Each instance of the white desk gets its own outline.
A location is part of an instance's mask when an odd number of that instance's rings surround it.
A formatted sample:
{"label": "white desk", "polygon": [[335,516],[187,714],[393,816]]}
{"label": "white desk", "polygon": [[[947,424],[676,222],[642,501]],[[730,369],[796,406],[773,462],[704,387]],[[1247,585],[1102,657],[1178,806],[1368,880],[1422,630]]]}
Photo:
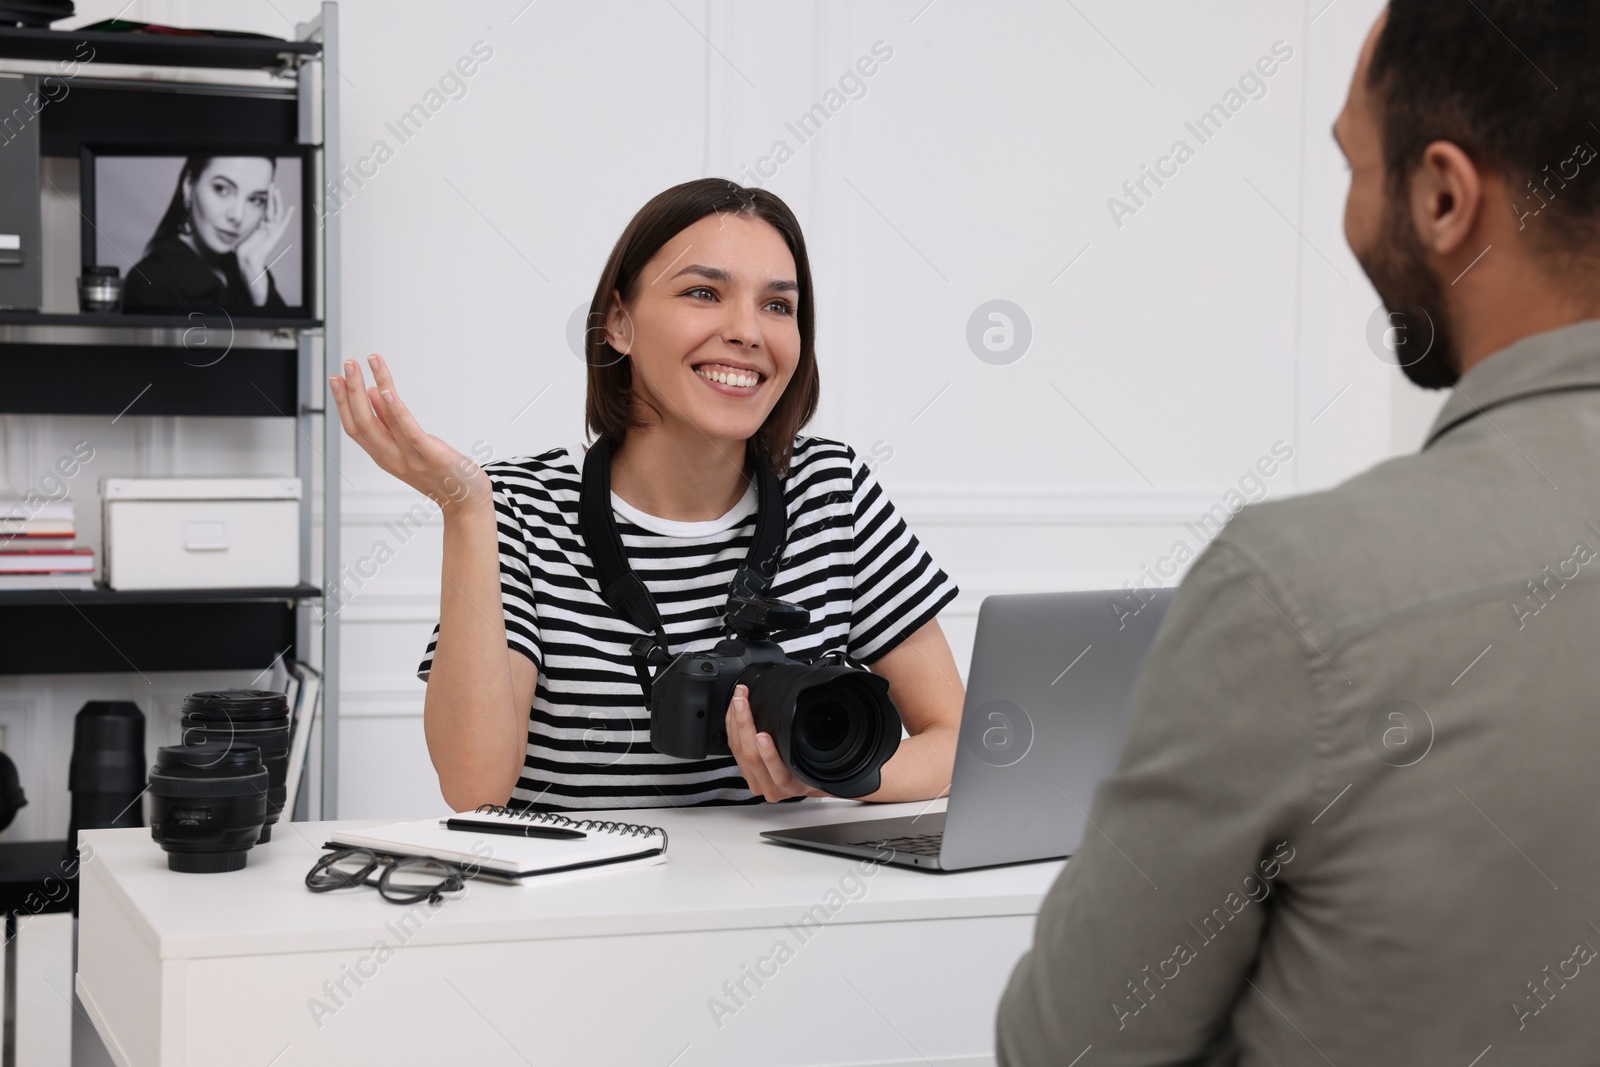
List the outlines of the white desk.
{"label": "white desk", "polygon": [[370,888],[312,895],[302,882],[332,828],[383,821],[280,824],[239,873],[200,875],[173,874],[146,828],[84,831],[94,855],[82,868],[78,993],[112,1056],[127,1067],[294,1067],[298,1065],[727,1065],[992,1064],[993,1022],[999,994],[1031,934],[1041,897],[1064,865],[1060,861],[948,874],[897,869],[776,845],[757,836],[764,828],[937,811],[943,804],[868,805],[813,800],[779,807],[632,810],[597,816],[660,825],[671,834],[667,862],[650,868],[570,873],[520,887],[473,881],[464,894],[435,908],[391,905]]}

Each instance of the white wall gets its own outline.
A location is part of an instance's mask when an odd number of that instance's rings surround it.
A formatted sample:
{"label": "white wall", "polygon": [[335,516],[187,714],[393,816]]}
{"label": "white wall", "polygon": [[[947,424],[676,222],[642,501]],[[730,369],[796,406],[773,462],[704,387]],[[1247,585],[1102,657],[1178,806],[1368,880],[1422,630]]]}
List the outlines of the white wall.
{"label": "white wall", "polygon": [[[964,671],[980,598],[993,592],[1122,586],[1183,540],[1196,549],[1204,540],[1186,528],[1282,440],[1297,456],[1266,482],[1269,497],[1324,487],[1418,443],[1439,397],[1416,393],[1368,349],[1364,329],[1377,300],[1342,242],[1345,173],[1329,133],[1377,0],[1213,0],[1205,5],[1101,0],[828,2],[478,0],[450,5],[348,0],[341,5],[344,162],[354,164],[382,139],[395,153],[342,209],[346,355],[383,352],[422,425],[464,449],[483,440],[502,458],[572,441],[582,433],[583,367],[565,338],[618,232],[646,198],[674,183],[708,173],[764,183],[788,200],[805,226],[816,277],[824,404],[812,430],[892,454],[878,476],[964,594],[941,618]],[[352,565],[382,541],[395,556],[348,598],[343,611],[342,816],[422,815],[442,807],[421,738],[422,686],[412,674],[437,612],[439,525],[404,543],[387,527],[419,499],[347,444],[344,554]],[[39,807],[11,836],[64,832],[71,715],[86,698],[136,694],[154,712],[213,679],[171,675],[155,687],[130,674],[88,680],[0,679],[0,729],[17,717],[54,785],[29,788]],[[287,469],[291,438],[211,420],[123,420],[113,453],[133,470]],[[136,2],[124,17],[290,34],[311,3]],[[83,430],[69,420],[4,420],[5,477],[23,487]],[[973,311],[997,298],[1023,309],[1032,345],[1008,366],[981,362],[966,341]],[[495,50],[467,86],[404,145],[386,128],[479,40]],[[1294,53],[1208,144],[1186,129],[1280,40]],[[880,41],[893,55],[804,143],[789,127]],[[1181,137],[1195,154],[1119,227],[1106,203]],[[82,0],[83,22],[115,14],[122,0]],[[755,170],[781,140],[793,156],[759,180]]]}

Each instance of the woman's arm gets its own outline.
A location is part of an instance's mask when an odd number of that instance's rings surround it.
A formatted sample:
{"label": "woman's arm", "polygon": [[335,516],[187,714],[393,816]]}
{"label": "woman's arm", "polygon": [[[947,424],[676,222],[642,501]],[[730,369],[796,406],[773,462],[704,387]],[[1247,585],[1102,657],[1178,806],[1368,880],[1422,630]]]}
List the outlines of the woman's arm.
{"label": "woman's arm", "polygon": [[[929,800],[944,795],[949,788],[965,693],[951,651],[936,618],[930,620],[870,666],[873,672],[889,680],[890,693],[910,736],[902,740],[893,757],[883,766],[880,789],[859,799],[877,802]],[[795,796],[827,796],[796,778],[782,760],[769,735],[755,730],[745,687],[739,685],[726,717],[730,747],[751,789],[772,802]]]}
{"label": "woman's arm", "polygon": [[946,795],[950,784],[965,693],[951,650],[936,618],[928,621],[900,644],[872,664],[870,670],[890,681],[890,696],[898,708],[910,736],[903,739],[894,756],[883,766],[881,789],[861,799],[878,802],[926,800]]}
{"label": "woman's arm", "polygon": [[425,698],[424,731],[445,798],[455,811],[508,800],[520,773],[526,748],[526,726],[535,690],[536,672],[530,659],[508,647],[500,587],[499,546],[492,484],[483,469],[440,439],[423,431],[400,399],[385,363],[376,354],[368,358],[377,384],[368,388],[358,362],[347,359],[342,377],[330,377],[330,388],[344,429],[384,469],[438,503],[444,517],[444,558],[442,570],[441,621]]}
{"label": "woman's arm", "polygon": [[465,506],[451,505],[444,508],[444,540],[439,629],[425,695],[424,732],[445,801],[456,811],[465,811],[486,803],[505,804],[519,779],[526,749],[527,723],[537,680],[536,668],[524,654],[508,648],[500,585],[500,571],[496,517],[491,499]]}

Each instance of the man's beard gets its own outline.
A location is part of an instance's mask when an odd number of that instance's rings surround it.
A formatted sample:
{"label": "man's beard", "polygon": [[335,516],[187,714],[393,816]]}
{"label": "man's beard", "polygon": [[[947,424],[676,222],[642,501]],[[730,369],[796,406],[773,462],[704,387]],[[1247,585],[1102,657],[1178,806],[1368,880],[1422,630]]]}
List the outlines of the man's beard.
{"label": "man's beard", "polygon": [[1384,211],[1383,231],[1377,248],[1367,256],[1356,257],[1391,315],[1391,321],[1407,330],[1408,345],[1413,337],[1426,349],[1419,359],[1407,351],[1401,361],[1404,374],[1417,386],[1427,389],[1453,388],[1460,379],[1458,348],[1448,326],[1446,299],[1438,278],[1428,266],[1425,252],[1415,228],[1405,197],[1391,190]]}

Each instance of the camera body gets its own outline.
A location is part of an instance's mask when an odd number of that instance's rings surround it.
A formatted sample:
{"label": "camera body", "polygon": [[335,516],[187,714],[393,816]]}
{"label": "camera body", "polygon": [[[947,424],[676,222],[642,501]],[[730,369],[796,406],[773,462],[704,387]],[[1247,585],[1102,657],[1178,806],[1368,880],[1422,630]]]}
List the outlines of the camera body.
{"label": "camera body", "polygon": [[878,790],[881,768],[899,746],[902,719],[889,696],[887,679],[846,663],[843,655],[823,656],[814,664],[790,658],[768,634],[805,625],[810,613],[796,605],[760,596],[731,596],[726,620],[736,635],[722,640],[709,652],[680,653],[651,682],[651,743],[658,752],[691,760],[730,753],[724,718],[737,684],[747,685],[755,728],[771,735],[786,765],[802,780],[835,796],[860,797]]}

